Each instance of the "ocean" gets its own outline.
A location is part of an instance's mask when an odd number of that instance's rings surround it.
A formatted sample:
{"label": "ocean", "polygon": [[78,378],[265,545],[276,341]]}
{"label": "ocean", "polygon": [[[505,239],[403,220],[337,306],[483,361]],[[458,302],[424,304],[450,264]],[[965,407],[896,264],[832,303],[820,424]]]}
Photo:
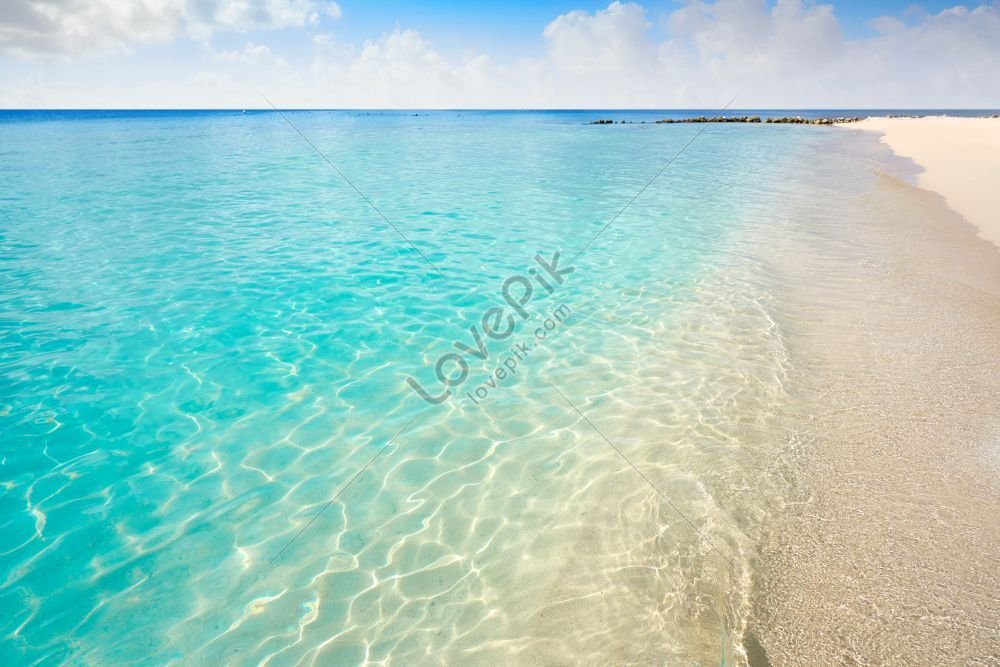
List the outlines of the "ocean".
{"label": "ocean", "polygon": [[[253,112],[1,112],[0,117],[0,603],[0,664],[28,664],[743,664],[760,537],[789,495],[781,470],[791,465],[789,377],[795,370],[794,315],[774,285],[776,248],[798,233],[805,248],[830,228],[811,226],[806,213],[825,204],[792,196],[839,172],[816,168],[843,128],[723,124],[654,125],[651,120],[706,112],[257,111]],[[843,188],[870,189],[874,176],[860,170]],[[634,121],[613,127],[588,124],[605,117]]]}

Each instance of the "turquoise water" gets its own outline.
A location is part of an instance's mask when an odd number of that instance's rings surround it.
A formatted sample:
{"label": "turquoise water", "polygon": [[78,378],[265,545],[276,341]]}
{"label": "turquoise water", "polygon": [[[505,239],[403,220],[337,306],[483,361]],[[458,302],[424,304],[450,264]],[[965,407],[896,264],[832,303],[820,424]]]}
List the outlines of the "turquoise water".
{"label": "turquoise water", "polygon": [[[782,182],[816,129],[712,125],[589,246],[590,241],[702,126],[587,126],[594,113],[429,113],[291,112],[288,118],[375,204],[388,223],[276,113],[12,114],[0,121],[0,603],[0,664],[393,664],[737,660],[749,584],[748,541],[726,490],[749,466],[747,444],[767,439],[767,416],[779,399],[787,360],[768,296],[752,278],[762,268],[738,252],[750,209]],[[482,330],[497,305],[514,330],[500,341]],[[435,397],[444,390],[434,367],[449,352],[441,374],[456,385],[439,404],[423,400],[407,378]],[[562,285],[541,267],[559,252]],[[611,443],[664,494],[652,489]]]}

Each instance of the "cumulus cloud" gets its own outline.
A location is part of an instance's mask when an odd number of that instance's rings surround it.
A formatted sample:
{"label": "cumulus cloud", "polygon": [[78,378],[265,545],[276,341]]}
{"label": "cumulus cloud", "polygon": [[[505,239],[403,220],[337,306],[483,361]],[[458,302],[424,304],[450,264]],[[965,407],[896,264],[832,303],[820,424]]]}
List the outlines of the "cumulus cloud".
{"label": "cumulus cloud", "polygon": [[[992,5],[959,6],[935,14],[914,10],[872,20],[867,38],[846,39],[834,5],[793,0],[683,0],[670,11],[656,14],[635,2],[614,2],[596,12],[574,11],[553,18],[540,35],[544,47],[539,57],[500,61],[482,52],[458,60],[446,58],[416,30],[400,28],[358,45],[343,42],[327,32],[313,31],[311,60],[293,69],[267,46],[250,42],[240,51],[221,53],[217,61],[228,84],[207,92],[215,97],[200,104],[241,107],[259,104],[257,90],[273,92],[274,102],[290,106],[435,108],[570,107],[610,108],[718,107],[739,91],[738,107],[1000,107],[1000,11]],[[272,26],[309,25],[321,4],[312,0],[274,0],[256,3],[261,12],[251,13],[245,0],[230,14],[213,13],[214,0],[199,0],[202,18],[172,29],[173,34],[191,33],[203,25],[243,30],[262,22]],[[201,82],[211,74],[202,66]],[[140,6],[150,6],[155,0],[142,0]],[[111,0],[77,0],[84,4]],[[250,72],[249,64],[265,65]],[[239,73],[224,67],[244,67]],[[279,72],[272,63],[285,63]]]}
{"label": "cumulus cloud", "polygon": [[[741,104],[765,106],[855,106],[862,107],[993,106],[1000,103],[1000,11],[988,4],[969,9],[961,6],[932,15],[906,11],[903,17],[917,19],[910,25],[898,17],[883,16],[869,23],[879,34],[867,39],[845,40],[832,5],[805,5],[798,0],[779,0],[771,7],[762,0],[719,0],[713,3],[691,2],[670,15],[671,32],[679,47],[673,51],[673,62],[681,64],[709,88],[742,90]],[[703,94],[695,98],[708,104]]]}
{"label": "cumulus cloud", "polygon": [[247,42],[242,50],[238,51],[223,51],[218,54],[219,59],[226,62],[234,62],[246,64],[254,66],[270,66],[283,61],[275,56],[272,52],[270,48],[264,45],[256,45],[251,42]]}
{"label": "cumulus cloud", "polygon": [[550,61],[557,70],[573,75],[582,73],[603,72],[644,71],[655,63],[656,50],[646,34],[650,26],[643,8],[637,4],[626,4],[616,1],[607,8],[592,15],[582,11],[574,11],[556,18],[543,31]]}
{"label": "cumulus cloud", "polygon": [[497,67],[489,57],[484,55],[473,56],[459,63],[451,63],[434,49],[417,31],[398,29],[375,40],[368,40],[358,51],[339,44],[328,35],[318,35],[312,40],[318,51],[309,71],[316,81],[311,90],[327,95],[312,103],[318,106],[391,108],[395,107],[428,108],[447,106],[462,106],[461,102],[475,101],[472,106],[503,106],[520,97],[522,92],[514,89],[503,68]]}
{"label": "cumulus cloud", "polygon": [[400,30],[365,44],[359,52],[319,53],[311,68],[320,89],[331,93],[325,103],[337,106],[479,107],[499,106],[544,107],[715,107],[740,91],[739,105],[804,107],[985,106],[1000,105],[1000,12],[990,5],[950,9],[934,15],[905,12],[903,18],[884,16],[872,22],[877,34],[861,40],[846,40],[833,5],[787,0],[689,0],[660,18],[665,38],[655,39],[649,14],[640,4],[616,1],[596,12],[573,11],[555,18],[543,29],[544,57],[502,66],[486,55],[450,63],[414,30]]}
{"label": "cumulus cloud", "polygon": [[902,31],[906,28],[906,24],[897,17],[883,15],[867,22],[867,26],[878,32],[885,34],[889,34]]}
{"label": "cumulus cloud", "polygon": [[[804,5],[798,0],[778,0],[772,7],[762,0],[720,0],[714,3],[692,2],[670,15],[668,23],[673,40],[668,61],[693,73],[709,86],[746,93],[751,99],[764,93],[769,97],[786,90],[790,82],[802,83],[795,94],[808,96],[828,85],[832,69],[843,54],[845,45],[832,5]],[[708,102],[703,95],[698,98],[703,104]]]}
{"label": "cumulus cloud", "polygon": [[858,79],[856,86],[851,86],[849,80],[840,81],[840,94],[856,94],[878,101],[883,107],[896,100],[900,106],[1000,107],[1000,10],[993,6],[983,5],[971,9],[959,6],[925,17],[913,25],[897,26],[872,39],[847,43],[841,70],[855,73]]}
{"label": "cumulus cloud", "polygon": [[169,41],[179,36],[206,39],[219,30],[240,31],[297,27],[318,23],[322,14],[338,19],[340,11],[338,3],[320,0],[242,0],[235,2],[224,0],[4,0],[0,5],[0,53],[18,56],[107,54],[127,51],[132,45]]}

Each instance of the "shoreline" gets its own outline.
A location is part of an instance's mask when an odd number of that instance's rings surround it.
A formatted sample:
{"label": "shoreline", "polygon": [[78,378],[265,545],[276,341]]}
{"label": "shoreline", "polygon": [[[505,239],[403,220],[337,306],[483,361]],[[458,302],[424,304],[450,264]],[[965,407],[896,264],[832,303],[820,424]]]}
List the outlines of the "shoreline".
{"label": "shoreline", "polygon": [[995,186],[995,180],[1000,171],[1000,121],[996,116],[971,118],[947,116],[930,117],[871,117],[853,125],[851,129],[881,133],[882,142],[898,156],[912,160],[924,170],[917,177],[918,187],[941,194],[949,206],[978,228],[979,236],[1000,247],[1000,189]]}
{"label": "shoreline", "polygon": [[752,612],[742,644],[750,666],[827,664],[985,664],[995,657],[1000,641],[996,554],[1000,552],[1000,485],[998,481],[1000,429],[994,408],[1000,401],[1000,256],[936,193],[918,188],[895,176],[890,149],[865,131],[830,138],[813,163],[819,177],[812,191],[799,194],[795,206],[814,204],[804,236],[761,246],[776,268],[772,281],[783,305],[780,324],[789,335],[794,373],[788,387],[792,429],[784,446],[795,462],[788,474],[788,494],[765,533],[757,558]]}

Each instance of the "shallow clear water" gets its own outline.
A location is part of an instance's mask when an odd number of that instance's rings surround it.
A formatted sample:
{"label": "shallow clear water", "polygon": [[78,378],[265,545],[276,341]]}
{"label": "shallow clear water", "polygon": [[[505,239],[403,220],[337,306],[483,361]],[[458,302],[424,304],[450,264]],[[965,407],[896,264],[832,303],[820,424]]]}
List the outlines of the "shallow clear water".
{"label": "shallow clear water", "polygon": [[[733,490],[750,486],[781,399],[788,358],[759,263],[741,253],[746,230],[766,224],[767,200],[796,177],[816,128],[712,125],[590,245],[587,244],[703,126],[585,125],[601,113],[429,113],[293,112],[288,117],[377,207],[388,223],[276,113],[15,115],[0,124],[0,607],[0,663],[279,664],[587,662],[737,661],[750,578],[746,525],[767,512],[769,492],[761,488],[757,507],[735,506]],[[431,395],[442,394],[434,365],[450,352],[439,368],[452,381],[469,372],[439,404],[423,401],[407,378]],[[505,307],[492,332],[511,314],[514,333],[498,341],[482,331],[493,307]],[[560,252],[561,285],[535,258],[550,262]]]}

